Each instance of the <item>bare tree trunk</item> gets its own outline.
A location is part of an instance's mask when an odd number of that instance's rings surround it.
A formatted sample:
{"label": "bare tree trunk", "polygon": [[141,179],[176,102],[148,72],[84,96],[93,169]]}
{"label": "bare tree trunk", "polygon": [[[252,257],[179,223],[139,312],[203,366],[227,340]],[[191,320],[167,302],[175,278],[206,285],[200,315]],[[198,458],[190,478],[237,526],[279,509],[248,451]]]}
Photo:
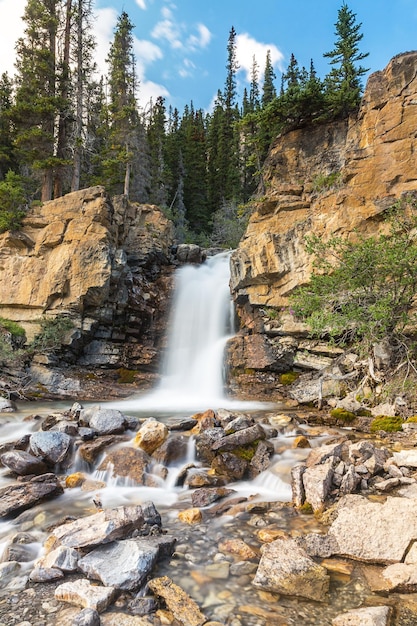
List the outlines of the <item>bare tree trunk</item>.
{"label": "bare tree trunk", "polygon": [[72,192],[80,189],[81,165],[82,147],[83,111],[83,0],[78,0],[77,23],[77,52],[76,71],[77,75],[76,80],[76,110],[73,165],[73,173],[71,187]]}
{"label": "bare tree trunk", "polygon": [[70,78],[69,73],[70,48],[71,15],[72,11],[72,0],[66,0],[66,19],[64,35],[64,43],[62,67],[61,90],[62,107],[60,111],[58,126],[56,157],[62,161],[56,169],[54,181],[54,198],[62,196],[63,192],[63,179],[64,167],[63,162],[65,158],[65,153],[67,148],[68,124],[68,107],[69,85]]}

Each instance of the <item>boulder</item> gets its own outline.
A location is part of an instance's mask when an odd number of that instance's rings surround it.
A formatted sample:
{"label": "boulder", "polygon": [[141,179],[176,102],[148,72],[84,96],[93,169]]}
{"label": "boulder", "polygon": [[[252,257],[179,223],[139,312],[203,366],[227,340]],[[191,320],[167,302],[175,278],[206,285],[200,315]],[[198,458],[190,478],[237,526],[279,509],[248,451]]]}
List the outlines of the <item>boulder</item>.
{"label": "boulder", "polygon": [[17,483],[0,489],[0,517],[19,513],[45,500],[59,496],[63,493],[63,489],[55,475],[47,473],[36,477],[25,483]]}
{"label": "boulder", "polygon": [[95,609],[86,608],[76,615],[72,622],[72,626],[100,626],[101,623],[99,614]]}
{"label": "boulder", "polygon": [[75,549],[64,546],[60,546],[36,560],[35,565],[36,568],[49,569],[58,569],[64,572],[75,572],[78,566],[79,554]]}
{"label": "boulder", "polygon": [[70,449],[72,440],[70,436],[64,433],[49,431],[41,431],[35,433],[30,436],[29,444],[31,452],[36,456],[40,458],[46,463],[50,465],[55,465],[64,462],[70,453]]}
{"label": "boulder", "polygon": [[302,477],[304,488],[305,499],[312,507],[314,511],[320,511],[322,510],[331,491],[334,472],[333,467],[333,459],[329,458],[326,462],[306,468],[302,475]]}
{"label": "boulder", "polygon": [[27,452],[20,450],[12,450],[5,453],[0,456],[0,460],[3,465],[11,470],[15,473],[21,476],[42,474],[47,472],[47,465],[38,457],[34,456]]}
{"label": "boulder", "polygon": [[169,433],[168,429],[166,425],[152,418],[149,418],[142,424],[133,441],[133,445],[140,448],[150,455],[160,446],[162,445],[167,438]]}
{"label": "boulder", "polygon": [[387,606],[379,606],[375,607],[367,607],[351,610],[338,616],[332,620],[332,626],[388,626],[390,622],[391,608]]}
{"label": "boulder", "polygon": [[253,582],[254,586],[266,590],[285,595],[301,597],[317,601],[325,601],[330,579],[325,568],[314,562],[294,539],[280,538],[261,547],[262,556]]}
{"label": "boulder", "polygon": [[[89,418],[88,426],[96,431],[100,435],[108,435],[122,433],[126,427],[126,418],[120,411],[113,409],[102,409],[100,408],[95,410]],[[80,419],[83,418],[85,409],[81,413]]]}
{"label": "boulder", "polygon": [[109,472],[112,478],[122,478],[131,480],[138,484],[145,484],[145,478],[151,463],[152,459],[144,450],[131,447],[123,447],[116,450],[108,452],[98,467],[98,471]]}

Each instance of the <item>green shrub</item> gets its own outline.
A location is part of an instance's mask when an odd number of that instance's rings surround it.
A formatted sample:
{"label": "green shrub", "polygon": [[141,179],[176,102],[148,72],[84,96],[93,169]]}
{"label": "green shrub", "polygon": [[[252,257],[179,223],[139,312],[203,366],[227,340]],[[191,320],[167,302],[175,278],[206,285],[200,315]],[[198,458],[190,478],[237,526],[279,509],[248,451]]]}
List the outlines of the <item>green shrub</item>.
{"label": "green shrub", "polygon": [[56,350],[61,347],[67,333],[74,328],[74,324],[68,317],[62,316],[58,316],[54,318],[46,318],[40,321],[41,327],[41,331],[35,337],[30,347],[36,352],[47,352]]}
{"label": "green shrub", "polygon": [[0,233],[10,230],[16,230],[20,228],[22,219],[24,217],[27,204],[26,192],[24,186],[24,179],[20,176],[10,170],[6,175],[4,180],[0,182]]}
{"label": "green shrub", "polygon": [[374,433],[379,431],[394,432],[401,431],[403,422],[402,418],[398,416],[378,416],[370,423],[370,430]]}
{"label": "green shrub", "polygon": [[0,327],[3,327],[6,331],[10,332],[13,336],[18,337],[23,337],[25,336],[25,332],[24,328],[17,323],[17,322],[0,317]]}
{"label": "green shrub", "polygon": [[341,171],[336,171],[329,174],[320,174],[316,176],[313,180],[313,190],[318,193],[328,190],[341,184]]}

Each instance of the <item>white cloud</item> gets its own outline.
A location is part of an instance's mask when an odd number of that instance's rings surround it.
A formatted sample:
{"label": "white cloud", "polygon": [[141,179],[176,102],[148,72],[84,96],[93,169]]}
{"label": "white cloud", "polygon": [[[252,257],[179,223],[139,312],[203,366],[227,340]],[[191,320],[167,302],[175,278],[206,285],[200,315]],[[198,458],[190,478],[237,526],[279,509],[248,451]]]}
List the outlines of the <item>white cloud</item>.
{"label": "white cloud", "polygon": [[93,25],[94,35],[97,43],[97,47],[95,53],[95,59],[98,66],[98,70],[101,75],[107,74],[108,68],[107,69],[106,59],[108,56],[110,48],[110,44],[114,36],[114,31],[119,13],[113,8],[95,9],[95,20]]}
{"label": "white cloud", "polygon": [[210,42],[212,37],[212,33],[210,31],[205,25],[200,23],[197,26],[198,35],[191,35],[188,39],[188,45],[192,48],[203,48],[207,47]]}
{"label": "white cloud", "polygon": [[251,82],[251,71],[253,64],[253,57],[255,57],[259,70],[259,77],[263,76],[267,52],[270,51],[270,56],[272,65],[282,70],[282,63],[284,59],[283,53],[273,44],[265,44],[257,41],[247,33],[236,35],[236,57],[241,71],[245,71],[247,81]]}
{"label": "white cloud", "polygon": [[183,67],[180,68],[179,72],[178,72],[181,78],[186,78],[192,76],[193,72],[193,71],[196,67],[196,66],[190,59],[186,58],[183,61]]}
{"label": "white cloud", "polygon": [[140,78],[144,77],[147,66],[151,64],[155,61],[164,57],[161,49],[157,45],[150,41],[144,40],[138,40],[135,36],[133,41],[137,73]]}
{"label": "white cloud", "polygon": [[0,0],[0,14],[3,18],[0,22],[0,74],[7,71],[12,76],[15,72],[14,64],[15,58],[15,53],[14,49],[17,39],[23,35],[24,25],[22,18],[27,3],[26,0]]}
{"label": "white cloud", "polygon": [[163,19],[156,24],[151,33],[152,37],[158,40],[167,40],[172,49],[180,49],[184,46],[181,40],[181,27],[174,21],[171,9],[167,7],[163,7],[161,11]]}
{"label": "white cloud", "polygon": [[144,80],[143,83],[141,80],[139,87],[139,102],[142,106],[143,109],[146,109],[146,105],[152,100],[154,103],[159,96],[166,98],[169,98],[171,95],[167,89],[162,85],[149,81]]}
{"label": "white cloud", "polygon": [[147,9],[146,5],[146,1],[144,0],[136,0],[136,4],[143,10],[145,10]]}

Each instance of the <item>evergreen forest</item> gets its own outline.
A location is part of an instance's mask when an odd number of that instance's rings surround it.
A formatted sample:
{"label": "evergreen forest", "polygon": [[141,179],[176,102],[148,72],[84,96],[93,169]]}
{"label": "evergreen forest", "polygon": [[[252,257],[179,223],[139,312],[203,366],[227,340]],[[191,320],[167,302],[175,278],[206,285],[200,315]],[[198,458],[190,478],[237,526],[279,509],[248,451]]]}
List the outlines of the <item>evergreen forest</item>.
{"label": "evergreen forest", "polygon": [[24,16],[24,35],[16,43],[15,76],[4,73],[0,79],[0,232],[18,227],[26,209],[34,202],[43,202],[89,186],[104,185],[110,194],[125,194],[133,202],[157,204],[175,222],[178,242],[191,241],[204,244],[235,246],[243,232],[255,192],[261,192],[261,171],[271,143],[278,133],[347,116],[358,108],[362,93],[362,78],[368,70],[360,64],[367,54],[360,51],[361,25],[344,2],[336,15],[334,49],[323,54],[329,60],[329,72],[323,79],[317,75],[313,59],[308,67],[300,67],[293,53],[279,84],[268,52],[262,69],[253,57],[250,86],[239,101],[237,91],[236,30],[231,27],[225,50],[225,78],[210,112],[195,108],[191,101],[182,112],[167,105],[161,96],[153,102],[140,102],[133,42],[133,24],[125,10],[119,16],[107,58],[108,74],[99,77],[96,66],[92,0],[27,0]]}

